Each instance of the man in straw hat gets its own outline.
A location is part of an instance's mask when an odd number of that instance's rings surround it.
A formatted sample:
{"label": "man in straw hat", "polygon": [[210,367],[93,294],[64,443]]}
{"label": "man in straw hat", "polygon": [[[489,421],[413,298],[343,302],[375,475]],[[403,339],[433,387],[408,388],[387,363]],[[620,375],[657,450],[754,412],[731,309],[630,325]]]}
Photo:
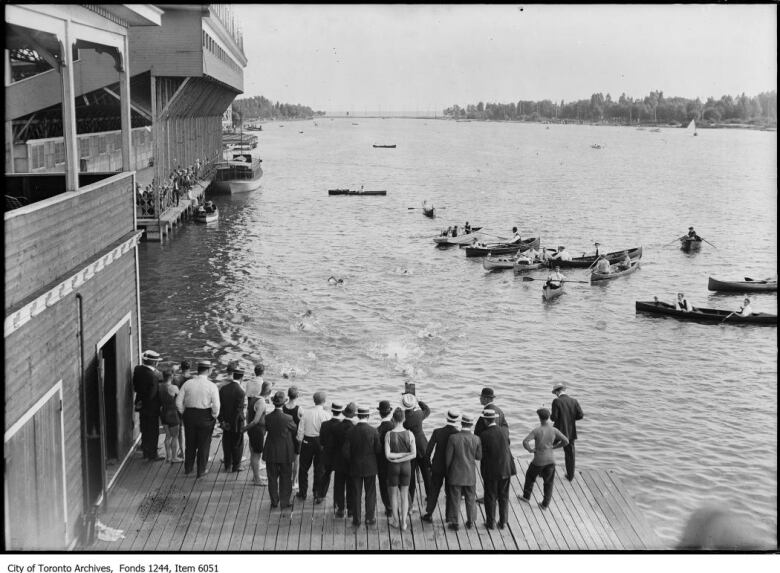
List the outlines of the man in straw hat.
{"label": "man in straw hat", "polygon": [[382,450],[377,429],[369,424],[370,408],[360,406],[357,410],[358,419],[356,425],[346,433],[343,449],[344,457],[349,461],[349,472],[353,485],[353,493],[354,497],[352,515],[352,525],[356,527],[361,524],[361,512],[362,492],[365,487],[365,522],[367,526],[376,523],[376,490],[377,458]]}
{"label": "man in straw hat", "polygon": [[[550,412],[547,408],[541,408],[536,411],[540,421],[540,425],[530,432],[523,442],[523,447],[529,452],[534,454],[533,460],[527,469],[522,496],[517,496],[521,501],[529,502],[536,478],[541,475],[544,483],[544,494],[543,501],[538,505],[543,509],[547,509],[551,500],[555,474],[555,468],[554,449],[567,445],[569,440],[561,431],[549,424]],[[534,447],[529,446],[533,439]]]}
{"label": "man in straw hat", "polygon": [[577,438],[576,421],[583,419],[584,415],[578,401],[566,393],[566,386],[562,383],[556,383],[551,391],[556,397],[552,403],[550,419],[554,422],[554,427],[561,431],[568,438],[569,442],[564,448],[566,474],[566,478],[571,482],[575,476],[575,450],[574,443]]}
{"label": "man in straw hat", "polygon": [[144,459],[151,461],[156,461],[164,459],[158,453],[160,414],[161,406],[158,389],[163,379],[162,373],[156,367],[161,360],[161,356],[153,350],[147,350],[142,355],[142,364],[135,366],[133,374],[133,387],[136,394],[136,409],[139,413],[139,422],[141,437],[141,447]]}
{"label": "man in straw hat", "polygon": [[[449,438],[460,431],[460,412],[451,408],[447,413],[445,425],[434,430],[428,443],[425,455],[431,469],[431,489],[428,493],[426,505],[426,512],[422,517],[422,521],[433,522],[432,514],[436,507],[439,495],[446,477],[446,449]],[[449,497],[445,488],[445,498]]]}
{"label": "man in straw hat", "polygon": [[496,525],[495,519],[496,505],[498,504],[499,519],[497,528],[504,529],[508,519],[508,503],[509,489],[511,476],[516,474],[516,469],[513,457],[510,450],[509,439],[506,433],[498,426],[497,422],[499,417],[497,412],[491,408],[485,408],[482,413],[482,419],[486,420],[487,426],[480,435],[482,448],[481,473],[483,478],[485,495],[484,499],[486,519],[485,525],[486,529],[493,529]]}
{"label": "man in straw hat", "polygon": [[[385,508],[385,516],[392,517],[392,509],[391,502],[388,490],[387,476],[388,468],[388,461],[385,456],[384,447],[377,458],[379,490],[382,501]],[[377,428],[379,436],[380,444],[384,444],[387,432],[391,431],[394,427],[393,418],[393,409],[388,399],[380,401],[377,409],[382,420]]]}
{"label": "man in straw hat", "polygon": [[282,411],[283,406],[288,401],[284,391],[277,391],[271,400],[275,410],[266,416],[267,437],[264,447],[263,458],[266,462],[267,472],[269,482],[268,489],[272,508],[280,507],[283,512],[291,505],[292,485],[292,467],[295,456],[295,443],[297,427],[292,417]]}
{"label": "man in straw hat", "polygon": [[[320,430],[320,445],[322,449],[322,462],[324,471],[320,481],[320,489],[314,493],[315,499],[315,504],[322,503],[326,496],[330,485],[331,477],[331,473],[336,470],[337,464],[337,460],[340,456],[340,452],[337,449],[338,435],[343,418],[343,413],[344,408],[341,403],[334,401],[331,404],[331,410],[332,418],[321,423]],[[340,508],[343,512],[344,504],[343,496],[344,490],[343,485],[341,491],[340,506],[339,504],[338,491],[334,489],[334,501],[337,509]]]}
{"label": "man in straw hat", "polygon": [[481,440],[471,432],[475,421],[471,415],[463,414],[461,421],[461,431],[451,435],[447,442],[445,459],[447,486],[447,493],[446,519],[450,529],[459,530],[459,515],[461,498],[466,497],[466,509],[467,517],[466,528],[471,529],[477,517],[476,492],[476,461],[482,459],[482,453]]}
{"label": "man in straw hat", "polygon": [[185,382],[176,398],[176,407],[183,416],[183,421],[185,428],[185,453],[184,470],[185,474],[190,474],[197,459],[197,477],[201,478],[208,473],[207,466],[209,455],[210,443],[216,419],[220,411],[220,401],[218,389],[208,378],[212,368],[211,362],[207,360],[197,362],[197,375]]}
{"label": "man in straw hat", "polygon": [[243,450],[243,430],[245,422],[244,404],[245,392],[241,385],[244,374],[244,370],[238,366],[234,366],[232,373],[232,379],[219,389],[220,405],[218,420],[223,431],[222,439],[224,467],[226,471],[238,472],[244,469],[241,465]]}
{"label": "man in straw hat", "polygon": [[408,430],[414,435],[417,453],[417,457],[411,461],[411,473],[412,477],[409,488],[410,507],[414,508],[414,498],[416,490],[416,473],[419,468],[427,497],[431,492],[432,488],[429,462],[425,454],[427,449],[428,441],[423,430],[423,422],[430,414],[430,409],[422,400],[418,401],[415,395],[410,393],[404,393],[402,397],[402,406],[405,412],[405,419],[403,427]]}

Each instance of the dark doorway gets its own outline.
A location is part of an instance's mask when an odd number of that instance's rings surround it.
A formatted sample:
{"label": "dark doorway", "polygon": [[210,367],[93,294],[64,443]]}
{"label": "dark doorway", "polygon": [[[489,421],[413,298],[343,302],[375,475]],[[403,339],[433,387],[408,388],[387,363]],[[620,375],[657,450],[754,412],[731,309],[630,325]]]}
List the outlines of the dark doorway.
{"label": "dark doorway", "polygon": [[104,421],[106,456],[108,463],[118,461],[119,456],[117,422],[117,369],[116,336],[112,336],[102,348],[103,369],[103,404],[105,416]]}

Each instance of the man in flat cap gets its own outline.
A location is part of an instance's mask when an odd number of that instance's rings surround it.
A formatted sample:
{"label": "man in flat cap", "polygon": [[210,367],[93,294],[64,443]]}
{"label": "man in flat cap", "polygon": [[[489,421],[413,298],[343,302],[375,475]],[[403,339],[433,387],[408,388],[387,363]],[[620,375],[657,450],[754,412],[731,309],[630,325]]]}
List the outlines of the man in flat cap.
{"label": "man in flat cap", "polygon": [[[422,517],[422,521],[433,522],[432,514],[436,507],[439,495],[446,477],[446,449],[449,438],[460,431],[460,414],[457,410],[451,409],[447,412],[445,425],[434,430],[428,443],[425,454],[431,469],[431,489],[428,493],[426,505],[426,512]],[[449,497],[445,488],[445,498]]]}
{"label": "man in flat cap", "polygon": [[[523,447],[529,452],[534,454],[533,460],[527,469],[522,496],[517,496],[521,501],[529,502],[536,478],[541,475],[544,483],[544,500],[538,505],[543,509],[547,509],[551,500],[555,474],[555,468],[554,449],[568,444],[568,439],[561,431],[549,424],[550,412],[547,408],[541,408],[536,411],[540,421],[540,425],[531,431],[523,441]],[[534,448],[530,446],[530,441],[534,441]]]}
{"label": "man in flat cap", "polygon": [[550,419],[554,422],[554,427],[560,430],[569,440],[569,444],[564,447],[566,474],[566,478],[571,482],[575,476],[575,451],[574,442],[577,438],[576,421],[583,419],[584,415],[578,401],[566,393],[566,386],[562,383],[556,383],[553,388],[552,392],[556,397],[552,403]]}
{"label": "man in flat cap", "polygon": [[185,474],[191,474],[197,457],[197,477],[201,478],[208,473],[207,466],[209,455],[210,443],[216,420],[221,407],[218,389],[208,378],[212,367],[210,361],[206,360],[197,362],[197,375],[185,382],[177,396],[176,401],[177,410],[183,415],[183,421],[185,429],[185,453],[184,470]]}
{"label": "man in flat cap", "polygon": [[[331,473],[335,471],[337,466],[337,460],[340,456],[337,446],[338,439],[337,435],[343,419],[343,413],[344,407],[339,403],[335,401],[331,403],[331,418],[323,422],[320,427],[320,445],[322,449],[322,462],[324,471],[320,483],[320,489],[315,492],[315,504],[320,503],[326,498],[331,479]],[[340,502],[339,506],[338,490],[334,489],[334,502],[337,509],[341,507],[342,513],[344,506],[344,489],[342,484]]]}
{"label": "man in flat cap", "polygon": [[142,355],[142,364],[135,366],[133,373],[133,387],[136,394],[136,409],[139,413],[139,422],[141,437],[141,447],[144,459],[151,461],[156,461],[165,459],[158,454],[159,426],[160,422],[159,418],[161,405],[159,394],[159,385],[163,379],[162,373],[156,367],[161,360],[160,354],[152,350],[147,350]]}
{"label": "man in flat cap", "polygon": [[466,497],[466,509],[467,517],[466,528],[470,530],[477,518],[476,493],[476,461],[482,459],[481,439],[473,434],[472,430],[474,423],[473,417],[464,413],[461,420],[461,430],[451,436],[447,442],[445,460],[448,497],[447,495],[446,519],[450,529],[459,530],[459,515],[461,498]]}
{"label": "man in flat cap", "polygon": [[342,453],[349,463],[349,472],[353,485],[353,494],[352,525],[358,527],[361,522],[361,512],[362,492],[365,487],[365,525],[373,525],[376,521],[376,491],[377,457],[382,450],[377,429],[369,424],[370,409],[366,407],[358,407],[357,412],[358,419],[356,425],[346,433]]}
{"label": "man in flat cap", "polygon": [[313,394],[314,407],[305,410],[298,426],[297,439],[300,445],[300,462],[298,476],[299,489],[298,495],[303,501],[307,498],[309,468],[313,465],[313,495],[315,503],[321,503],[319,493],[322,488],[322,479],[325,472],[322,457],[322,449],[320,437],[322,424],[331,418],[331,414],[323,408],[327,398],[326,392],[318,391]]}
{"label": "man in flat cap", "polygon": [[243,451],[243,432],[245,420],[244,406],[245,392],[240,384],[245,372],[239,367],[234,367],[232,371],[232,379],[219,389],[220,405],[220,412],[217,419],[223,431],[222,438],[224,469],[228,471],[238,472],[242,470],[241,463]]}
{"label": "man in flat cap", "polygon": [[509,489],[511,476],[516,474],[516,468],[510,449],[509,439],[503,430],[497,424],[499,416],[496,411],[490,408],[485,408],[481,414],[487,425],[479,436],[481,441],[482,448],[481,471],[484,484],[484,499],[486,519],[485,527],[492,530],[496,524],[495,520],[496,504],[498,504],[499,519],[497,528],[502,529],[506,526],[508,518],[508,503]]}
{"label": "man in flat cap", "polygon": [[[392,516],[392,509],[391,502],[388,490],[387,476],[388,468],[388,461],[385,456],[384,447],[377,458],[378,468],[378,478],[380,495],[385,509],[385,514],[388,518]],[[393,429],[394,425],[392,417],[393,411],[390,401],[386,400],[380,401],[377,409],[382,420],[377,428],[379,436],[380,444],[384,444],[386,434]]]}
{"label": "man in flat cap", "polygon": [[297,427],[292,417],[281,410],[287,401],[285,392],[277,390],[272,399],[274,411],[266,415],[267,438],[264,446],[263,457],[266,463],[269,484],[268,489],[271,502],[271,508],[281,507],[282,513],[290,506],[292,491],[292,468],[295,457],[295,444]]}
{"label": "man in flat cap", "polygon": [[410,507],[414,508],[414,500],[416,489],[416,474],[419,469],[427,497],[431,494],[432,486],[431,481],[430,464],[425,454],[427,449],[428,441],[423,429],[423,422],[430,414],[430,408],[422,401],[417,399],[415,395],[410,393],[404,393],[402,397],[402,405],[405,415],[404,428],[412,432],[415,438],[417,457],[411,461],[411,479],[409,489]]}

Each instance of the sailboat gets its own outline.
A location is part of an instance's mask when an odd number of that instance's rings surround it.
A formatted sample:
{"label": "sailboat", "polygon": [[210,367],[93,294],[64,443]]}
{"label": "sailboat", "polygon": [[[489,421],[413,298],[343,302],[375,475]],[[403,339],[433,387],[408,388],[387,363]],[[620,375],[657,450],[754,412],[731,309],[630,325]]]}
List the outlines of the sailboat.
{"label": "sailboat", "polygon": [[696,129],[695,120],[692,119],[688,126],[687,127],[687,131],[688,133],[692,133],[693,137],[698,135]]}

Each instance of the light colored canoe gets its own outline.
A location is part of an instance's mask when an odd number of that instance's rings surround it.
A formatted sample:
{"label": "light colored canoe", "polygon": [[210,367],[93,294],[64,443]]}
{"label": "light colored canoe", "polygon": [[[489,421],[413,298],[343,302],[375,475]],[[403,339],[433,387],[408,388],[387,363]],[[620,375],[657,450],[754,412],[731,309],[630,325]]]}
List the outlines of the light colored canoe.
{"label": "light colored canoe", "polygon": [[640,264],[640,260],[632,260],[630,268],[607,273],[592,272],[590,278],[591,284],[598,282],[609,280],[630,274],[639,269]]}
{"label": "light colored canoe", "polygon": [[526,263],[528,262],[515,262],[513,266],[514,273],[518,274],[524,272],[546,267],[548,262],[540,262]]}
{"label": "light colored canoe", "polygon": [[512,269],[514,264],[514,256],[498,255],[494,256],[490,255],[483,258],[483,268],[487,270]]}
{"label": "light colored canoe", "polygon": [[552,300],[560,296],[564,293],[565,281],[561,283],[560,288],[551,289],[546,282],[543,288],[543,295],[542,293],[543,300],[548,301]]}

